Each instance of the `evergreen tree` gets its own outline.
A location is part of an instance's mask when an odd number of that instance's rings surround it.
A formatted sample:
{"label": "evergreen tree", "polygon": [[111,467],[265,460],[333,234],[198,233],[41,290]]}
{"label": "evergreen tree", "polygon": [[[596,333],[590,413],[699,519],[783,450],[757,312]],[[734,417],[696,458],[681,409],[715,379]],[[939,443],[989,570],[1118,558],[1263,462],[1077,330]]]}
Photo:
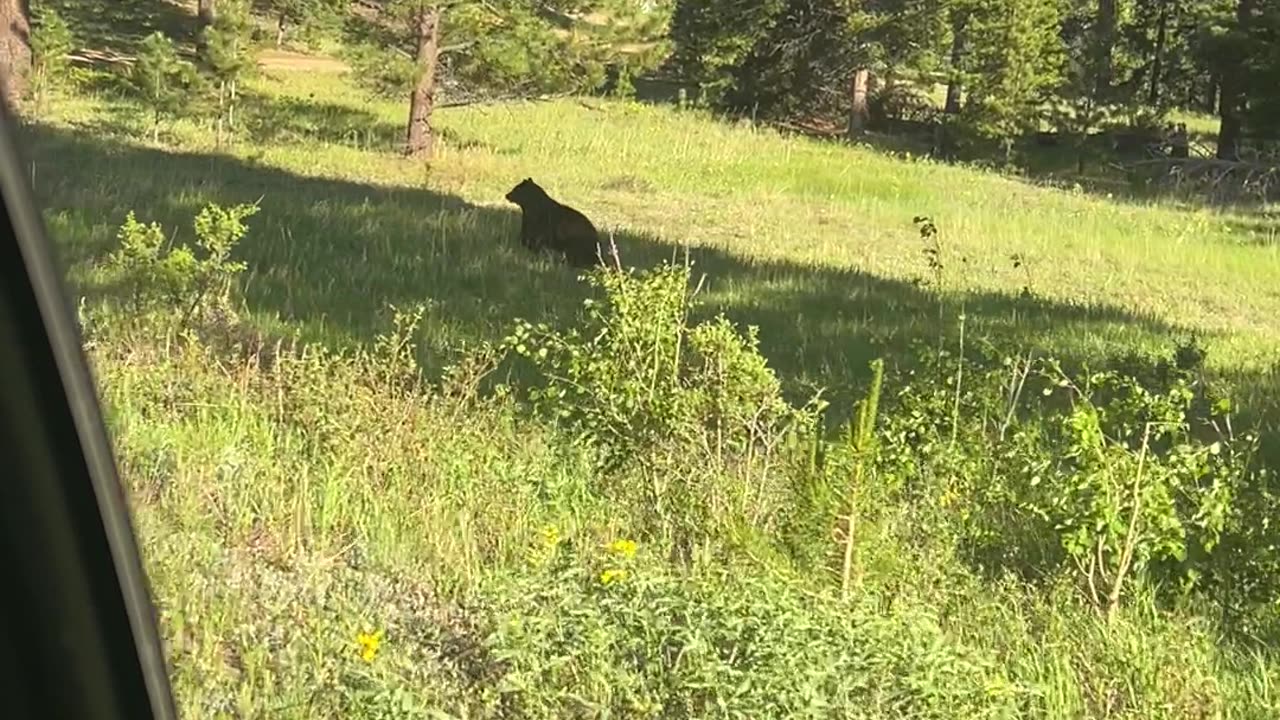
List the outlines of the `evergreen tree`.
{"label": "evergreen tree", "polygon": [[711,0],[679,0],[672,22],[672,67],[684,80],[697,83],[709,104],[727,110],[769,117],[827,114],[842,106],[848,109],[850,133],[860,132],[867,122],[872,102],[871,76],[880,77],[880,89],[875,95],[876,106],[892,106],[909,86],[896,80],[930,80],[946,68],[952,46],[949,28],[951,7],[967,6],[969,0],[748,0],[738,3],[722,3]]}
{"label": "evergreen tree", "polygon": [[276,24],[276,35],[275,44],[277,48],[282,47],[287,35],[324,25],[336,24],[348,8],[349,4],[348,0],[267,0],[267,8]]}
{"label": "evergreen tree", "polygon": [[43,104],[51,92],[70,83],[73,73],[68,55],[74,50],[72,33],[63,17],[52,7],[42,7],[34,13],[31,39],[32,61],[30,91],[37,106]]}
{"label": "evergreen tree", "polygon": [[947,35],[947,56],[944,64],[947,87],[944,112],[953,115],[960,114],[964,82],[964,72],[966,57],[970,44],[969,37],[970,33],[969,22],[975,8],[973,0],[951,0],[944,5]]}
{"label": "evergreen tree", "polygon": [[867,0],[854,5],[860,12],[849,17],[852,33],[880,81],[874,104],[882,116],[897,116],[928,105],[922,90],[938,79],[950,79],[948,68],[952,47],[951,36],[952,8],[968,7],[968,0]]}
{"label": "evergreen tree", "polygon": [[934,75],[947,66],[950,53],[953,10],[957,18],[970,12],[974,4],[969,0],[876,0],[860,3],[868,19],[861,26],[865,38],[864,42],[873,47],[880,73],[891,81],[895,76]]}
{"label": "evergreen tree", "polygon": [[712,0],[678,0],[672,20],[672,69],[686,81],[698,84],[707,104],[727,110],[765,117],[830,113],[852,93],[855,117],[863,113],[856,106],[866,96],[868,72],[879,57],[870,34],[880,20],[873,8],[845,0],[747,0],[741,3],[723,3]]}
{"label": "evergreen tree", "polygon": [[196,46],[198,51],[204,51],[203,45],[205,37],[205,31],[212,26],[216,18],[217,13],[216,0],[198,0],[197,8]]}
{"label": "evergreen tree", "polygon": [[972,46],[967,69],[970,88],[970,99],[965,111],[966,124],[1003,142],[1006,161],[1011,159],[1013,143],[1018,136],[1037,127],[1062,80],[1065,51],[1059,32],[1061,17],[1056,0],[978,0],[969,21],[970,35]]}
{"label": "evergreen tree", "polygon": [[1219,108],[1220,124],[1217,145],[1217,157],[1226,160],[1238,160],[1244,141],[1245,119],[1248,114],[1250,83],[1249,73],[1256,48],[1252,48],[1254,15],[1257,7],[1256,0],[1237,0],[1233,21],[1228,23],[1220,45],[1221,78]]}
{"label": "evergreen tree", "polygon": [[223,0],[219,7],[219,11],[212,24],[202,31],[201,60],[212,78],[217,98],[217,138],[220,145],[222,140],[224,127],[233,128],[235,124],[239,82],[254,68],[251,44],[249,10],[244,0]]}
{"label": "evergreen tree", "polygon": [[711,105],[722,106],[743,95],[740,89],[743,64],[779,21],[787,7],[787,0],[756,0],[739,3],[725,3],[714,0],[677,0],[671,23],[672,55],[670,62],[672,69],[683,79],[698,84],[704,101]]}
{"label": "evergreen tree", "polygon": [[171,39],[158,31],[144,38],[136,59],[128,75],[128,81],[135,94],[148,110],[151,116],[153,141],[159,142],[160,126],[164,120],[176,117],[187,109],[198,88],[198,77],[194,66],[180,58]]}
{"label": "evergreen tree", "polygon": [[1249,63],[1249,101],[1247,109],[1246,125],[1252,135],[1265,143],[1275,143],[1280,140],[1280,6],[1274,4],[1263,9],[1253,23],[1250,46],[1254,50]]}
{"label": "evergreen tree", "polygon": [[1221,118],[1220,154],[1232,158],[1251,136],[1275,133],[1280,110],[1280,63],[1276,29],[1280,6],[1263,0],[737,0],[730,4],[711,0],[677,0],[671,25],[671,70],[701,87],[705,100],[722,109],[771,117],[849,112],[849,132],[860,133],[877,110],[901,117],[922,103],[923,94],[939,81],[947,85],[944,126],[957,122],[1003,142],[1009,155],[1015,138],[1047,122],[1074,138],[1083,167],[1085,141],[1093,132],[1125,129],[1133,139],[1156,133],[1170,111],[1181,108],[1218,113]]}
{"label": "evergreen tree", "polygon": [[[431,124],[439,82],[446,71],[450,81],[469,90],[502,91],[510,93],[581,92],[599,87],[610,64],[635,65],[651,59],[654,53],[633,53],[634,46],[659,42],[667,29],[662,4],[635,0],[557,0],[549,3],[530,0],[453,0],[430,2],[423,0],[383,0],[378,5],[378,22],[400,60],[389,60],[387,51],[366,46],[357,53],[357,68],[375,71],[360,79],[383,91],[393,88],[410,95],[410,115],[405,145],[407,154],[430,156],[434,140]],[[375,58],[392,72],[371,68]],[[403,60],[410,57],[412,69]]]}

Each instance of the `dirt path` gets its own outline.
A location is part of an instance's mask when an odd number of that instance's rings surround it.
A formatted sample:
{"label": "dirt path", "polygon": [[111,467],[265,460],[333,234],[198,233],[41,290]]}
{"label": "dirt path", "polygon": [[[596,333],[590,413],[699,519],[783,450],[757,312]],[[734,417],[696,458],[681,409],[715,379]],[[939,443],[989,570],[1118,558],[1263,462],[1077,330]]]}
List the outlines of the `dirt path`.
{"label": "dirt path", "polygon": [[257,58],[258,65],[265,69],[291,71],[304,71],[330,73],[340,73],[348,70],[348,66],[343,62],[335,58],[302,54],[294,52],[279,50],[263,50]]}

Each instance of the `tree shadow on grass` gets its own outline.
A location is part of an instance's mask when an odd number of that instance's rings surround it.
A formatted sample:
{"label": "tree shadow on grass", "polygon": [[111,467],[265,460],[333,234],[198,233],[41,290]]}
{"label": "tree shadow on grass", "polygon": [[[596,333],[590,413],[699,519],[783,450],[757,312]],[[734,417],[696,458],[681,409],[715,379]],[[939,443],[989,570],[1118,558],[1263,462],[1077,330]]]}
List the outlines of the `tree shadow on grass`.
{"label": "tree shadow on grass", "polygon": [[250,137],[257,143],[283,143],[314,142],[343,145],[359,149],[384,151],[399,147],[403,143],[404,128],[397,124],[388,122],[371,112],[335,103],[305,98],[249,91],[244,93],[242,121]]}
{"label": "tree shadow on grass", "polygon": [[[346,105],[319,100],[313,96],[305,98],[250,91],[243,94],[241,123],[253,141],[260,144],[317,143],[347,146],[361,150],[383,152],[400,152],[403,148],[406,132],[404,123],[389,121],[375,113]],[[485,142],[461,136],[451,128],[438,128],[438,137],[447,144],[458,149],[481,149],[500,154],[511,152]]]}
{"label": "tree shadow on grass", "polygon": [[[188,241],[192,216],[206,203],[260,202],[261,212],[249,220],[250,234],[235,254],[249,264],[244,290],[248,306],[260,322],[280,321],[276,329],[300,328],[304,340],[363,346],[389,327],[386,306],[428,303],[422,338],[426,372],[436,373],[460,344],[502,338],[515,317],[558,324],[571,322],[587,292],[569,268],[527,255],[515,241],[519,216],[496,201],[489,207],[431,191],[307,177],[226,156],[165,152],[45,127],[25,128],[25,150],[43,169],[35,189],[64,262],[76,273],[112,249],[117,228],[129,209]],[[969,293],[940,307],[936,296],[911,284],[858,271],[780,261],[754,261],[717,248],[690,248],[696,274],[706,274],[703,316],[720,310],[739,323],[760,326],[761,349],[794,391],[820,385],[832,389],[833,417],[848,412],[874,358],[885,357],[891,366],[886,393],[922,343],[934,347],[944,338],[954,350],[959,313],[964,312],[968,347],[988,340],[1011,353],[1031,349],[1055,352],[1066,364],[1111,362],[1136,345],[1164,349],[1182,330],[1114,306],[1076,305],[998,293]],[[1276,436],[1280,373],[1241,373],[1234,381],[1243,389],[1237,406],[1273,440]],[[615,234],[626,264],[645,267],[683,254],[677,248],[641,231],[624,230]],[[1264,462],[1275,468],[1280,442],[1263,441]],[[107,293],[112,289],[81,283],[80,292]]]}
{"label": "tree shadow on grass", "polygon": [[[429,373],[447,362],[458,345],[502,338],[515,318],[556,323],[572,322],[589,292],[571,268],[527,254],[516,241],[520,216],[499,195],[483,206],[433,191],[308,177],[224,155],[167,152],[42,126],[25,128],[27,153],[40,169],[34,186],[72,278],[86,278],[85,268],[114,248],[116,230],[130,209],[144,222],[157,221],[180,240],[190,241],[192,217],[207,203],[260,202],[261,212],[249,220],[250,234],[236,252],[248,265],[243,286],[247,305],[261,322],[302,330],[304,339],[340,344],[364,344],[388,328],[387,307],[426,303],[423,358]],[[955,343],[962,312],[967,347],[989,342],[1011,353],[1033,347],[1070,362],[1103,361],[1134,347],[1165,348],[1184,333],[1179,327],[1114,306],[1076,305],[999,293],[966,293],[940,305],[937,296],[906,281],[875,276],[855,269],[749,259],[716,247],[690,248],[695,275],[705,275],[702,315],[723,312],[738,324],[759,326],[762,350],[793,392],[825,386],[843,403],[858,390],[874,357],[910,358],[919,344]],[[615,234],[624,264],[641,268],[684,256],[680,249],[642,231],[622,229]],[[100,290],[79,279],[77,290],[88,295]]]}
{"label": "tree shadow on grass", "polygon": [[66,20],[78,49],[91,49],[119,55],[134,55],[143,38],[156,31],[161,31],[181,46],[189,46],[193,44],[197,30],[197,20],[193,12],[182,3],[175,0],[43,0]]}
{"label": "tree shadow on grass", "polygon": [[[178,240],[190,241],[192,217],[207,203],[261,202],[237,256],[248,263],[243,289],[249,309],[269,333],[299,332],[303,340],[343,347],[364,346],[390,327],[387,307],[426,303],[420,358],[427,373],[437,373],[461,346],[503,338],[516,318],[555,324],[572,323],[589,292],[571,268],[529,255],[517,244],[518,216],[499,196],[484,206],[433,191],[308,177],[228,156],[166,152],[47,127],[27,127],[23,147],[39,169],[34,186],[59,251],[73,278],[116,246],[116,230],[130,209],[144,222],[159,221]],[[1189,333],[1183,328],[1112,305],[1087,305],[979,291],[945,299],[908,282],[851,269],[749,259],[715,247],[688,248],[696,277],[704,277],[700,317],[722,312],[738,324],[758,326],[763,351],[796,401],[821,386],[832,403],[831,421],[843,419],[863,390],[872,359],[887,359],[887,393],[925,348],[957,350],[962,313],[966,348],[989,344],[998,353],[1050,352],[1067,366],[1112,364],[1135,349],[1166,353]],[[1280,371],[1228,371],[1235,390],[1239,427],[1256,426],[1263,432],[1263,463],[1273,468],[1280,460]],[[643,268],[686,256],[682,249],[643,231],[624,229],[613,233],[626,265]],[[111,292],[81,280],[77,291],[87,294]]]}

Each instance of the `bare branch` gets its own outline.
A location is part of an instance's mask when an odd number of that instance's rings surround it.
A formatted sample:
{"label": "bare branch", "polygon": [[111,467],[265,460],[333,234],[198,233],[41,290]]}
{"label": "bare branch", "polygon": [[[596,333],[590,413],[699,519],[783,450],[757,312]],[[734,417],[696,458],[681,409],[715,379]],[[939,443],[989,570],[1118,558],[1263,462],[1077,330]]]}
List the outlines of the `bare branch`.
{"label": "bare branch", "polygon": [[465,50],[477,44],[477,40],[469,40],[471,41],[462,42],[442,47],[437,51],[441,55]]}
{"label": "bare branch", "polygon": [[477,98],[440,103],[434,106],[438,109],[442,108],[461,107],[476,105],[494,105],[512,102],[548,102],[572,96],[572,93],[560,93],[556,94],[532,96],[528,95],[511,95],[487,98]]}

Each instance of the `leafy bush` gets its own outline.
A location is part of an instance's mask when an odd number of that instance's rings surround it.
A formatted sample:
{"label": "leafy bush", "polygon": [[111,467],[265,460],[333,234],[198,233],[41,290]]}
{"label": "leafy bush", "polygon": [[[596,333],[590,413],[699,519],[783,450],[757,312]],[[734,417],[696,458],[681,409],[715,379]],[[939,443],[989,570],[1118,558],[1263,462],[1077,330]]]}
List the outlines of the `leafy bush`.
{"label": "leafy bush", "polygon": [[685,554],[718,532],[764,527],[787,501],[786,483],[776,466],[787,435],[813,428],[813,408],[795,409],[782,398],[780,383],[760,353],[754,328],[742,334],[724,317],[691,325],[687,267],[665,267],[640,273],[605,272],[588,276],[591,283],[604,291],[604,300],[587,300],[583,328],[563,331],[519,321],[504,345],[533,363],[542,380],[529,394],[536,407],[574,433],[578,440],[598,453],[603,472],[629,472],[641,476],[621,491],[620,501],[629,507],[643,508],[655,531],[673,539]]}
{"label": "leafy bush", "polygon": [[598,549],[549,534],[539,570],[491,591],[487,613],[495,620],[485,643],[488,657],[502,670],[498,682],[484,695],[491,707],[500,705],[509,716],[544,718],[580,716],[691,718],[888,718],[1013,718],[1021,692],[994,664],[947,637],[927,615],[884,616],[866,607],[845,605],[753,571],[735,572],[729,568],[700,577],[673,576],[645,551],[623,541]]}
{"label": "leafy bush", "polygon": [[[979,567],[997,576],[1008,571],[1036,580],[1072,573],[1089,604],[1110,615],[1124,598],[1128,582],[1157,582],[1168,595],[1202,588],[1210,578],[1220,578],[1228,551],[1221,543],[1248,525],[1240,519],[1258,515],[1275,497],[1260,487],[1253,463],[1259,437],[1231,429],[1230,403],[1205,382],[1196,350],[1185,346],[1173,361],[1130,358],[1108,371],[1066,371],[1053,358],[994,358],[988,352],[970,351],[965,358],[921,352],[917,368],[898,379],[897,393],[887,405],[878,456],[880,504],[911,506],[911,518],[901,530],[916,544],[922,538],[943,548],[951,542]],[[1259,541],[1248,550],[1252,561],[1234,560],[1237,583],[1245,567],[1272,567],[1276,543]],[[1238,539],[1232,542],[1231,555],[1246,552]],[[962,370],[963,387],[954,384]]]}
{"label": "leafy bush", "polygon": [[[619,505],[631,510],[654,543],[670,542],[677,553],[709,558],[736,544],[762,538],[768,552],[784,551],[797,569],[834,571],[838,564],[846,591],[868,574],[917,563],[940,569],[958,553],[986,572],[1043,580],[1070,573],[1090,605],[1113,615],[1132,585],[1155,583],[1176,594],[1208,586],[1226,588],[1217,556],[1222,539],[1249,526],[1242,521],[1272,494],[1241,504],[1246,489],[1256,487],[1250,468],[1258,437],[1230,431],[1229,404],[1203,379],[1203,351],[1185,345],[1172,360],[1129,358],[1108,371],[1065,371],[1053,358],[1004,358],[985,348],[959,355],[921,346],[912,364],[889,379],[883,420],[829,439],[819,438],[821,404],[796,409],[782,399],[777,379],[758,352],[754,330],[741,334],[724,317],[692,324],[687,269],[666,267],[643,273],[602,272],[588,276],[605,298],[588,301],[583,326],[565,331],[520,322],[505,345],[534,364],[543,380],[529,390],[534,405],[599,454],[601,471],[621,479],[608,490]],[[1271,566],[1274,543],[1262,542],[1243,560],[1243,543],[1232,541],[1233,580],[1251,588],[1271,588],[1256,572]]]}
{"label": "leafy bush", "polygon": [[1057,449],[1056,472],[1070,480],[1054,488],[1042,483],[1043,462],[1030,471],[1022,489],[1027,509],[1050,522],[1068,556],[1081,575],[1091,603],[1112,613],[1118,605],[1127,575],[1153,569],[1154,579],[1172,581],[1186,587],[1203,572],[1201,563],[1212,554],[1225,527],[1237,489],[1243,486],[1257,438],[1224,436],[1209,442],[1194,436],[1189,412],[1196,395],[1187,376],[1177,375],[1164,387],[1153,393],[1131,377],[1112,371],[1090,374],[1083,389],[1059,372],[1058,385],[1072,396],[1073,407],[1057,417],[1050,440]]}
{"label": "leafy bush", "polygon": [[231,255],[248,230],[243,222],[259,210],[255,205],[241,205],[225,208],[210,203],[194,219],[195,243],[203,258],[187,246],[168,248],[163,230],[158,223],[142,224],[131,211],[117,234],[121,246],[109,256],[107,265],[127,290],[134,312],[153,310],[176,314],[180,324],[216,306],[225,311],[234,282],[246,266],[243,262],[232,260]]}
{"label": "leafy bush", "polygon": [[604,301],[587,300],[584,328],[561,331],[520,321],[505,344],[534,363],[545,382],[531,393],[536,405],[572,427],[601,450],[605,467],[613,468],[666,442],[699,447],[718,455],[746,456],[760,445],[770,443],[803,415],[782,400],[779,381],[759,352],[755,328],[742,335],[723,317],[694,325],[687,322],[692,305],[688,290],[688,269],[670,266],[640,273],[606,273],[588,276],[591,283],[604,290]]}

